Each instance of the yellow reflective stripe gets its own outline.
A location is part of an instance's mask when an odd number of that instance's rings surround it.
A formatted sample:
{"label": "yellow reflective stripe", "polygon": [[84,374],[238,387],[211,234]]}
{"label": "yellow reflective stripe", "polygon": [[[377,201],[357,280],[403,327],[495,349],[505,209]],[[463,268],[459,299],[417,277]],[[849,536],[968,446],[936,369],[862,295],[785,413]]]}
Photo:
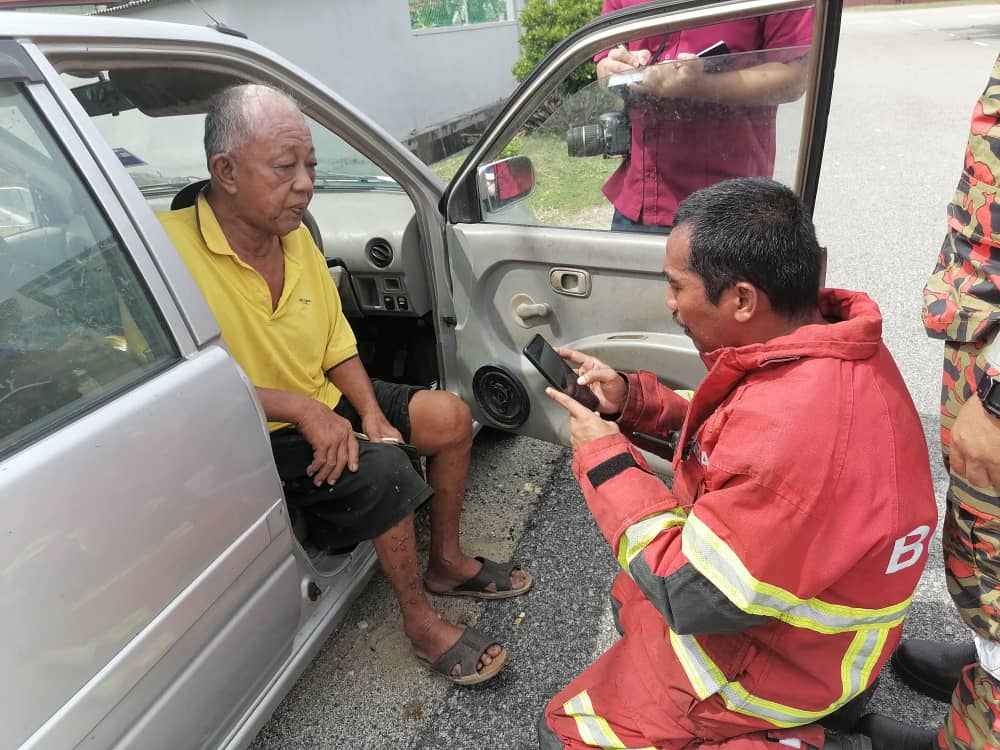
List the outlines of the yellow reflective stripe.
{"label": "yellow reflective stripe", "polygon": [[619,541],[617,559],[622,568],[627,571],[632,561],[660,532],[671,527],[683,524],[686,518],[686,513],[681,509],[677,508],[669,511],[652,515],[637,522],[626,528]]}
{"label": "yellow reflective stripe", "polygon": [[878,609],[857,608],[825,602],[818,598],[805,600],[782,588],[759,580],[749,573],[741,559],[693,512],[686,521],[682,537],[682,550],[692,565],[736,606],[747,613],[771,617],[795,626],[823,633],[837,633],[870,627],[874,625],[891,628],[901,624],[912,597],[893,605]]}
{"label": "yellow reflective stripe", "polygon": [[589,746],[609,750],[657,750],[653,747],[633,748],[627,748],[614,732],[606,720],[595,713],[594,708],[587,692],[583,691],[565,703],[563,709],[566,715],[574,718],[580,738]]}
{"label": "yellow reflective stripe", "polygon": [[794,727],[814,722],[840,708],[863,691],[871,681],[874,669],[884,649],[889,629],[871,628],[857,631],[844,655],[841,665],[842,692],[840,696],[828,706],[819,710],[807,710],[761,698],[750,693],[737,681],[729,682],[693,636],[682,636],[670,631],[671,643],[695,692],[702,701],[717,692],[731,711],[765,720],[779,727]]}

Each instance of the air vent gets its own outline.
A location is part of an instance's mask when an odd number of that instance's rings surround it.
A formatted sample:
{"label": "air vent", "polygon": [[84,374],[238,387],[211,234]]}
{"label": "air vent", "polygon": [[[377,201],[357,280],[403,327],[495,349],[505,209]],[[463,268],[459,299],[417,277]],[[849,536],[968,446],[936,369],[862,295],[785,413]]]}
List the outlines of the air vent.
{"label": "air vent", "polygon": [[380,238],[373,238],[368,243],[366,247],[366,254],[371,263],[380,268],[386,268],[392,263],[393,257],[393,248],[387,240]]}

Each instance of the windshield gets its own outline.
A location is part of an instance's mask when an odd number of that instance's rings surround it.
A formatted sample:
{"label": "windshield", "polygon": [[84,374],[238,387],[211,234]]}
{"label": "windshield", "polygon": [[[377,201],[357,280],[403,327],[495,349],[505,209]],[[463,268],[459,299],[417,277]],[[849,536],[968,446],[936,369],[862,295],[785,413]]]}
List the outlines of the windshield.
{"label": "windshield", "polygon": [[[148,195],[173,192],[188,184],[208,177],[203,145],[204,127],[204,114],[162,114],[150,116],[133,107],[127,99],[123,101],[127,108],[90,115],[92,121],[115,151],[119,158],[143,193]],[[316,188],[320,190],[341,187],[396,187],[396,183],[376,165],[327,129],[307,118],[313,138],[318,162]],[[92,86],[93,79],[84,79],[66,75],[65,80],[71,88]]]}

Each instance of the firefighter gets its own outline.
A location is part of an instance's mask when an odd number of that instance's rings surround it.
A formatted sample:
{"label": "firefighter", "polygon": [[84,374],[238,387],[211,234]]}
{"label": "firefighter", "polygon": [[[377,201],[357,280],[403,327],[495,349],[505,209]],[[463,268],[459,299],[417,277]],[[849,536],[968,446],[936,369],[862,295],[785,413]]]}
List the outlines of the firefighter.
{"label": "firefighter", "polygon": [[[650,372],[620,373],[589,354],[559,349],[600,401],[595,412],[551,388],[547,393],[569,412],[574,470],[589,507],[621,567],[611,593],[621,640],[550,701],[538,729],[542,750],[606,748],[773,750],[775,742],[797,748],[868,748],[868,739],[858,734],[827,735],[821,723],[844,706],[860,701],[900,639],[903,619],[926,561],[936,508],[923,429],[901,376],[882,340],[878,306],[863,293],[819,288],[822,257],[808,210],[793,192],[772,180],[742,177],[699,190],[680,204],[665,252],[666,307],[700,353],[709,371],[690,402],[663,385]],[[651,472],[640,447],[666,456],[675,433],[672,488]]]}

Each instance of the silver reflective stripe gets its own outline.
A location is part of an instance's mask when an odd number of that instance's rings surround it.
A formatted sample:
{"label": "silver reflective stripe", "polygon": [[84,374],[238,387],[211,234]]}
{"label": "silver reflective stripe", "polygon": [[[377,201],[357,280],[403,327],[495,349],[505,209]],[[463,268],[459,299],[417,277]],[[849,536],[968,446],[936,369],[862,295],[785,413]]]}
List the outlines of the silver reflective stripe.
{"label": "silver reflective stripe", "polygon": [[892,606],[876,610],[850,607],[828,603],[816,598],[804,600],[777,586],[760,581],[751,575],[739,557],[693,512],[687,519],[682,535],[682,551],[696,569],[715,586],[738,608],[749,613],[773,617],[794,626],[825,633],[835,633],[866,628],[876,625],[893,627],[901,623],[911,598]]}
{"label": "silver reflective stripe", "polygon": [[656,536],[665,529],[685,523],[686,514],[680,508],[656,514],[643,519],[627,527],[619,540],[618,551],[618,561],[623,570],[628,570],[631,563]]}
{"label": "silver reflective stripe", "polygon": [[720,691],[726,680],[724,675],[701,648],[694,636],[677,634],[671,629],[669,633],[672,646],[681,663],[687,677],[699,698],[704,700]]}
{"label": "silver reflective stripe", "polygon": [[567,716],[572,716],[576,722],[577,730],[581,738],[588,746],[610,750],[657,750],[653,747],[633,748],[627,748],[614,732],[606,720],[596,714],[587,691],[583,691],[563,705],[563,709]]}

